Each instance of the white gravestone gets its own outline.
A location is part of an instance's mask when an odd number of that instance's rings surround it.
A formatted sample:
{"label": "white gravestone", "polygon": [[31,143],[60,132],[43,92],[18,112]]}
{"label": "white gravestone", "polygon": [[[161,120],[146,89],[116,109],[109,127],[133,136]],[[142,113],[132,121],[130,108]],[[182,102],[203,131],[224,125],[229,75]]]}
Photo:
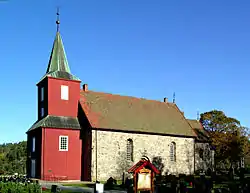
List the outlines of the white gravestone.
{"label": "white gravestone", "polygon": [[96,183],[95,186],[96,186],[95,189],[96,190],[95,193],[104,193],[104,184],[98,183]]}

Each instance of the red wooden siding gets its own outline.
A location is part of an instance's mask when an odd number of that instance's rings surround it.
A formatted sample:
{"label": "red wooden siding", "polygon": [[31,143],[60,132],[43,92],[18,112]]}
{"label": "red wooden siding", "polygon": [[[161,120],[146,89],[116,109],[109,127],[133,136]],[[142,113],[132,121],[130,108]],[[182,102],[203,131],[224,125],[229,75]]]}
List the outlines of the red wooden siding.
{"label": "red wooden siding", "polygon": [[[82,143],[80,139],[80,130],[61,129],[49,128],[43,128],[43,140],[42,145],[43,143],[42,158],[42,179],[53,180],[52,177],[55,177],[55,179],[62,178],[69,180],[81,180],[81,165]],[[59,135],[68,136],[68,151],[59,151]]]}
{"label": "red wooden siding", "polygon": [[[49,115],[60,116],[64,116],[77,117],[78,105],[78,104],[80,97],[80,82],[76,81],[72,81],[64,80],[60,79],[48,78],[48,113]],[[64,85],[69,87],[69,100],[61,100],[61,85]]]}

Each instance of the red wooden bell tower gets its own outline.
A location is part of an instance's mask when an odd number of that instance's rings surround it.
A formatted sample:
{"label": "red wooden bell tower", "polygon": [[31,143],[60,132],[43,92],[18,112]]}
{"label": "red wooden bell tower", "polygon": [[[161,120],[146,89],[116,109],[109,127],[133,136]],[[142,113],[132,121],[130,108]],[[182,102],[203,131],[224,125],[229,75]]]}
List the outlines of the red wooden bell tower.
{"label": "red wooden bell tower", "polygon": [[80,97],[80,85],[81,81],[75,75],[71,74],[59,29],[59,17],[57,20],[57,31],[50,57],[49,63],[45,74],[37,85],[38,89],[38,119],[27,132],[28,139],[27,146],[28,157],[27,162],[27,173],[30,177],[43,179],[46,180],[81,180],[81,150],[80,127],[77,116],[78,112],[78,104]]}

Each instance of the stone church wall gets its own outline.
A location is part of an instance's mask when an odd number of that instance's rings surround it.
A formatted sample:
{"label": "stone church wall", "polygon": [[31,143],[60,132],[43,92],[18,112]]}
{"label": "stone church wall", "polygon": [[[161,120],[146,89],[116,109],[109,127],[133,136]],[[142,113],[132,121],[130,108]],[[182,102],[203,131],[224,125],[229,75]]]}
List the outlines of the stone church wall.
{"label": "stone church wall", "polygon": [[213,161],[214,159],[213,150],[211,150],[209,143],[196,143],[195,146],[195,171],[200,170],[206,171],[210,168],[212,171],[213,167]]}
{"label": "stone church wall", "polygon": [[[160,156],[162,159],[164,166],[162,174],[166,172],[173,174],[182,173],[189,174],[194,172],[194,138],[186,138],[166,136],[154,135],[138,134],[118,132],[104,131],[97,131],[97,169],[98,181],[106,181],[110,176],[118,180],[122,178],[122,174],[127,171],[127,169],[140,160],[143,155],[147,155],[152,162],[153,157]],[[96,180],[96,146],[95,132],[93,129],[92,134],[92,163],[91,172],[92,180]],[[133,139],[133,162],[127,161],[127,139]],[[170,143],[175,141],[176,145],[176,162],[170,161]]]}

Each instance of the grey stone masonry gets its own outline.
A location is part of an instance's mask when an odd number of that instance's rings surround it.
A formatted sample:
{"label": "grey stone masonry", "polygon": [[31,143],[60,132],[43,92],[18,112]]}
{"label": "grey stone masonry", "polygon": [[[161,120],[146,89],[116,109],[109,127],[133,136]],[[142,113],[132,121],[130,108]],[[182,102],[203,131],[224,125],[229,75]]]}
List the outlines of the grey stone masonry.
{"label": "grey stone masonry", "polygon": [[213,152],[214,154],[213,149],[212,151],[209,143],[196,143],[195,146],[195,171],[197,170],[201,170],[206,171],[210,168],[212,171],[213,169],[213,163],[214,157]]}
{"label": "grey stone masonry", "polygon": [[[194,138],[175,137],[169,136],[152,135],[142,134],[125,133],[121,132],[103,131],[98,131],[92,130],[92,161],[91,172],[92,180],[96,180],[96,136],[95,132],[97,132],[97,181],[106,181],[110,176],[118,180],[122,179],[123,172],[126,172],[132,166],[140,160],[142,156],[147,155],[152,162],[153,157],[160,156],[164,165],[163,174],[167,172],[171,174],[192,174],[194,171]],[[133,161],[127,161],[127,140],[132,138],[133,144]],[[175,141],[176,147],[176,161],[170,161],[170,144]]]}

